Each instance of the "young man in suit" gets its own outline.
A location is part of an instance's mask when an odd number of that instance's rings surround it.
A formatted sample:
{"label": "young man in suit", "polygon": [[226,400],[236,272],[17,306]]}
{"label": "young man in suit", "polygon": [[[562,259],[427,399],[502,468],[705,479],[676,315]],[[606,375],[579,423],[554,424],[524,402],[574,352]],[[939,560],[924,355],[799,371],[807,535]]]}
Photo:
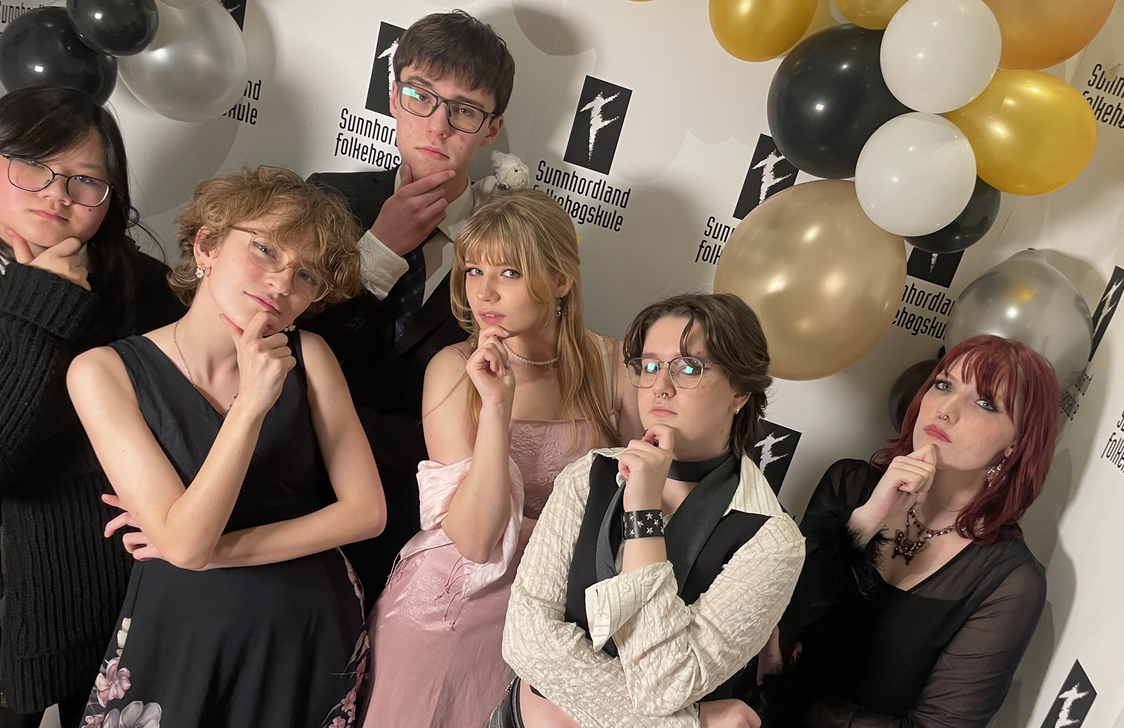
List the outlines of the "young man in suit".
{"label": "young man in suit", "polygon": [[427,363],[440,349],[464,339],[466,335],[452,315],[449,298],[449,274],[452,263],[452,243],[473,209],[476,195],[467,174],[477,150],[491,144],[501,131],[514,80],[514,61],[503,40],[490,27],[462,11],[429,15],[410,26],[401,36],[393,60],[396,81],[391,86],[390,108],[397,124],[397,140],[402,166],[384,172],[316,173],[309,179],[341,191],[366,231],[359,243],[367,291],[308,320],[302,326],[323,336],[339,360],[373,447],[387,499],[388,519],[383,536],[345,549],[365,588],[367,607],[373,604],[384,585],[396,553],[420,528],[416,467],[427,456],[420,423],[423,380]]}

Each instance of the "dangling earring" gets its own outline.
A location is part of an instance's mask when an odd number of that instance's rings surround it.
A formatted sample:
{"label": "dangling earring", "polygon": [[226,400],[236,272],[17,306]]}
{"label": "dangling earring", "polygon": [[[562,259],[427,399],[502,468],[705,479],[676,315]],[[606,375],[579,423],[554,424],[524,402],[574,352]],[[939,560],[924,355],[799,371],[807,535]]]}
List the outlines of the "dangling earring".
{"label": "dangling earring", "polygon": [[556,307],[556,317],[561,317],[562,315],[562,310],[561,299],[558,299]]}
{"label": "dangling earring", "polygon": [[195,275],[196,279],[202,279],[205,274],[203,267],[198,263],[195,270]]}
{"label": "dangling earring", "polygon": [[1002,462],[988,469],[985,476],[986,485],[989,489],[992,486],[1002,470],[1006,462],[1006,457]]}

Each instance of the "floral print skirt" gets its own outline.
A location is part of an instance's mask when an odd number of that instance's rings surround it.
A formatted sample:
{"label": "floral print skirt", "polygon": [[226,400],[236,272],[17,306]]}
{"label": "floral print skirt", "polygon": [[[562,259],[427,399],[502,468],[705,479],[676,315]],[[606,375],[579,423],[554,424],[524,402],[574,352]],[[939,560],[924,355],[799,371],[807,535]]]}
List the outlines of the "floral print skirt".
{"label": "floral print skirt", "polygon": [[354,724],[357,705],[362,705],[370,646],[363,618],[361,590],[349,565],[337,549],[278,564],[194,572],[181,569],[159,560],[138,563],[134,567],[122,613],[85,711],[82,728],[213,728],[259,726],[302,728],[345,728]]}

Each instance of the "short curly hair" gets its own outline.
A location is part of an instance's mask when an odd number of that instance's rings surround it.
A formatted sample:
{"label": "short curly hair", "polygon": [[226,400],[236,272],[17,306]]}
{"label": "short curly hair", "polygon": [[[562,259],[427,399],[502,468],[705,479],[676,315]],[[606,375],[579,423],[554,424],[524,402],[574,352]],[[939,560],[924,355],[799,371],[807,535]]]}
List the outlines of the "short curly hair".
{"label": "short curly hair", "polygon": [[345,300],[359,292],[361,285],[359,248],[360,227],[342,195],[330,188],[308,182],[292,171],[282,167],[258,166],[203,181],[196,186],[192,199],[176,218],[177,244],[181,258],[168,276],[170,286],[183,303],[190,304],[198,287],[194,246],[201,230],[207,231],[198,242],[204,250],[214,250],[236,224],[269,216],[276,217],[280,221],[270,233],[271,240],[283,250],[296,252],[311,231],[315,241],[299,251],[301,265],[320,273],[329,281],[331,288],[325,299],[310,306],[309,313],[315,313],[327,305]]}

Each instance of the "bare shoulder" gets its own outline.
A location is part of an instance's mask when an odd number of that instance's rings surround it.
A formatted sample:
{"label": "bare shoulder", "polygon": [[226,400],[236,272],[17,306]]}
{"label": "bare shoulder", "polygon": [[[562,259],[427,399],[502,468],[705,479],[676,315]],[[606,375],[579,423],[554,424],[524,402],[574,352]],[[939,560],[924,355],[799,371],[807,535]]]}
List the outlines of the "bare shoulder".
{"label": "bare shoulder", "polygon": [[128,375],[120,355],[111,347],[97,347],[82,353],[73,360],[68,370],[67,379],[68,390],[73,399],[85,398],[98,392],[112,392],[116,395],[127,393],[130,398],[135,398]]}
{"label": "bare shoulder", "polygon": [[466,362],[471,353],[466,342],[461,342],[444,348],[432,357],[426,369],[426,382],[432,381],[436,384],[445,382],[451,385],[464,375]]}
{"label": "bare shoulder", "polygon": [[300,343],[303,356],[307,365],[310,360],[316,364],[335,363],[336,359],[334,354],[324,339],[319,335],[309,331],[299,330]]}

